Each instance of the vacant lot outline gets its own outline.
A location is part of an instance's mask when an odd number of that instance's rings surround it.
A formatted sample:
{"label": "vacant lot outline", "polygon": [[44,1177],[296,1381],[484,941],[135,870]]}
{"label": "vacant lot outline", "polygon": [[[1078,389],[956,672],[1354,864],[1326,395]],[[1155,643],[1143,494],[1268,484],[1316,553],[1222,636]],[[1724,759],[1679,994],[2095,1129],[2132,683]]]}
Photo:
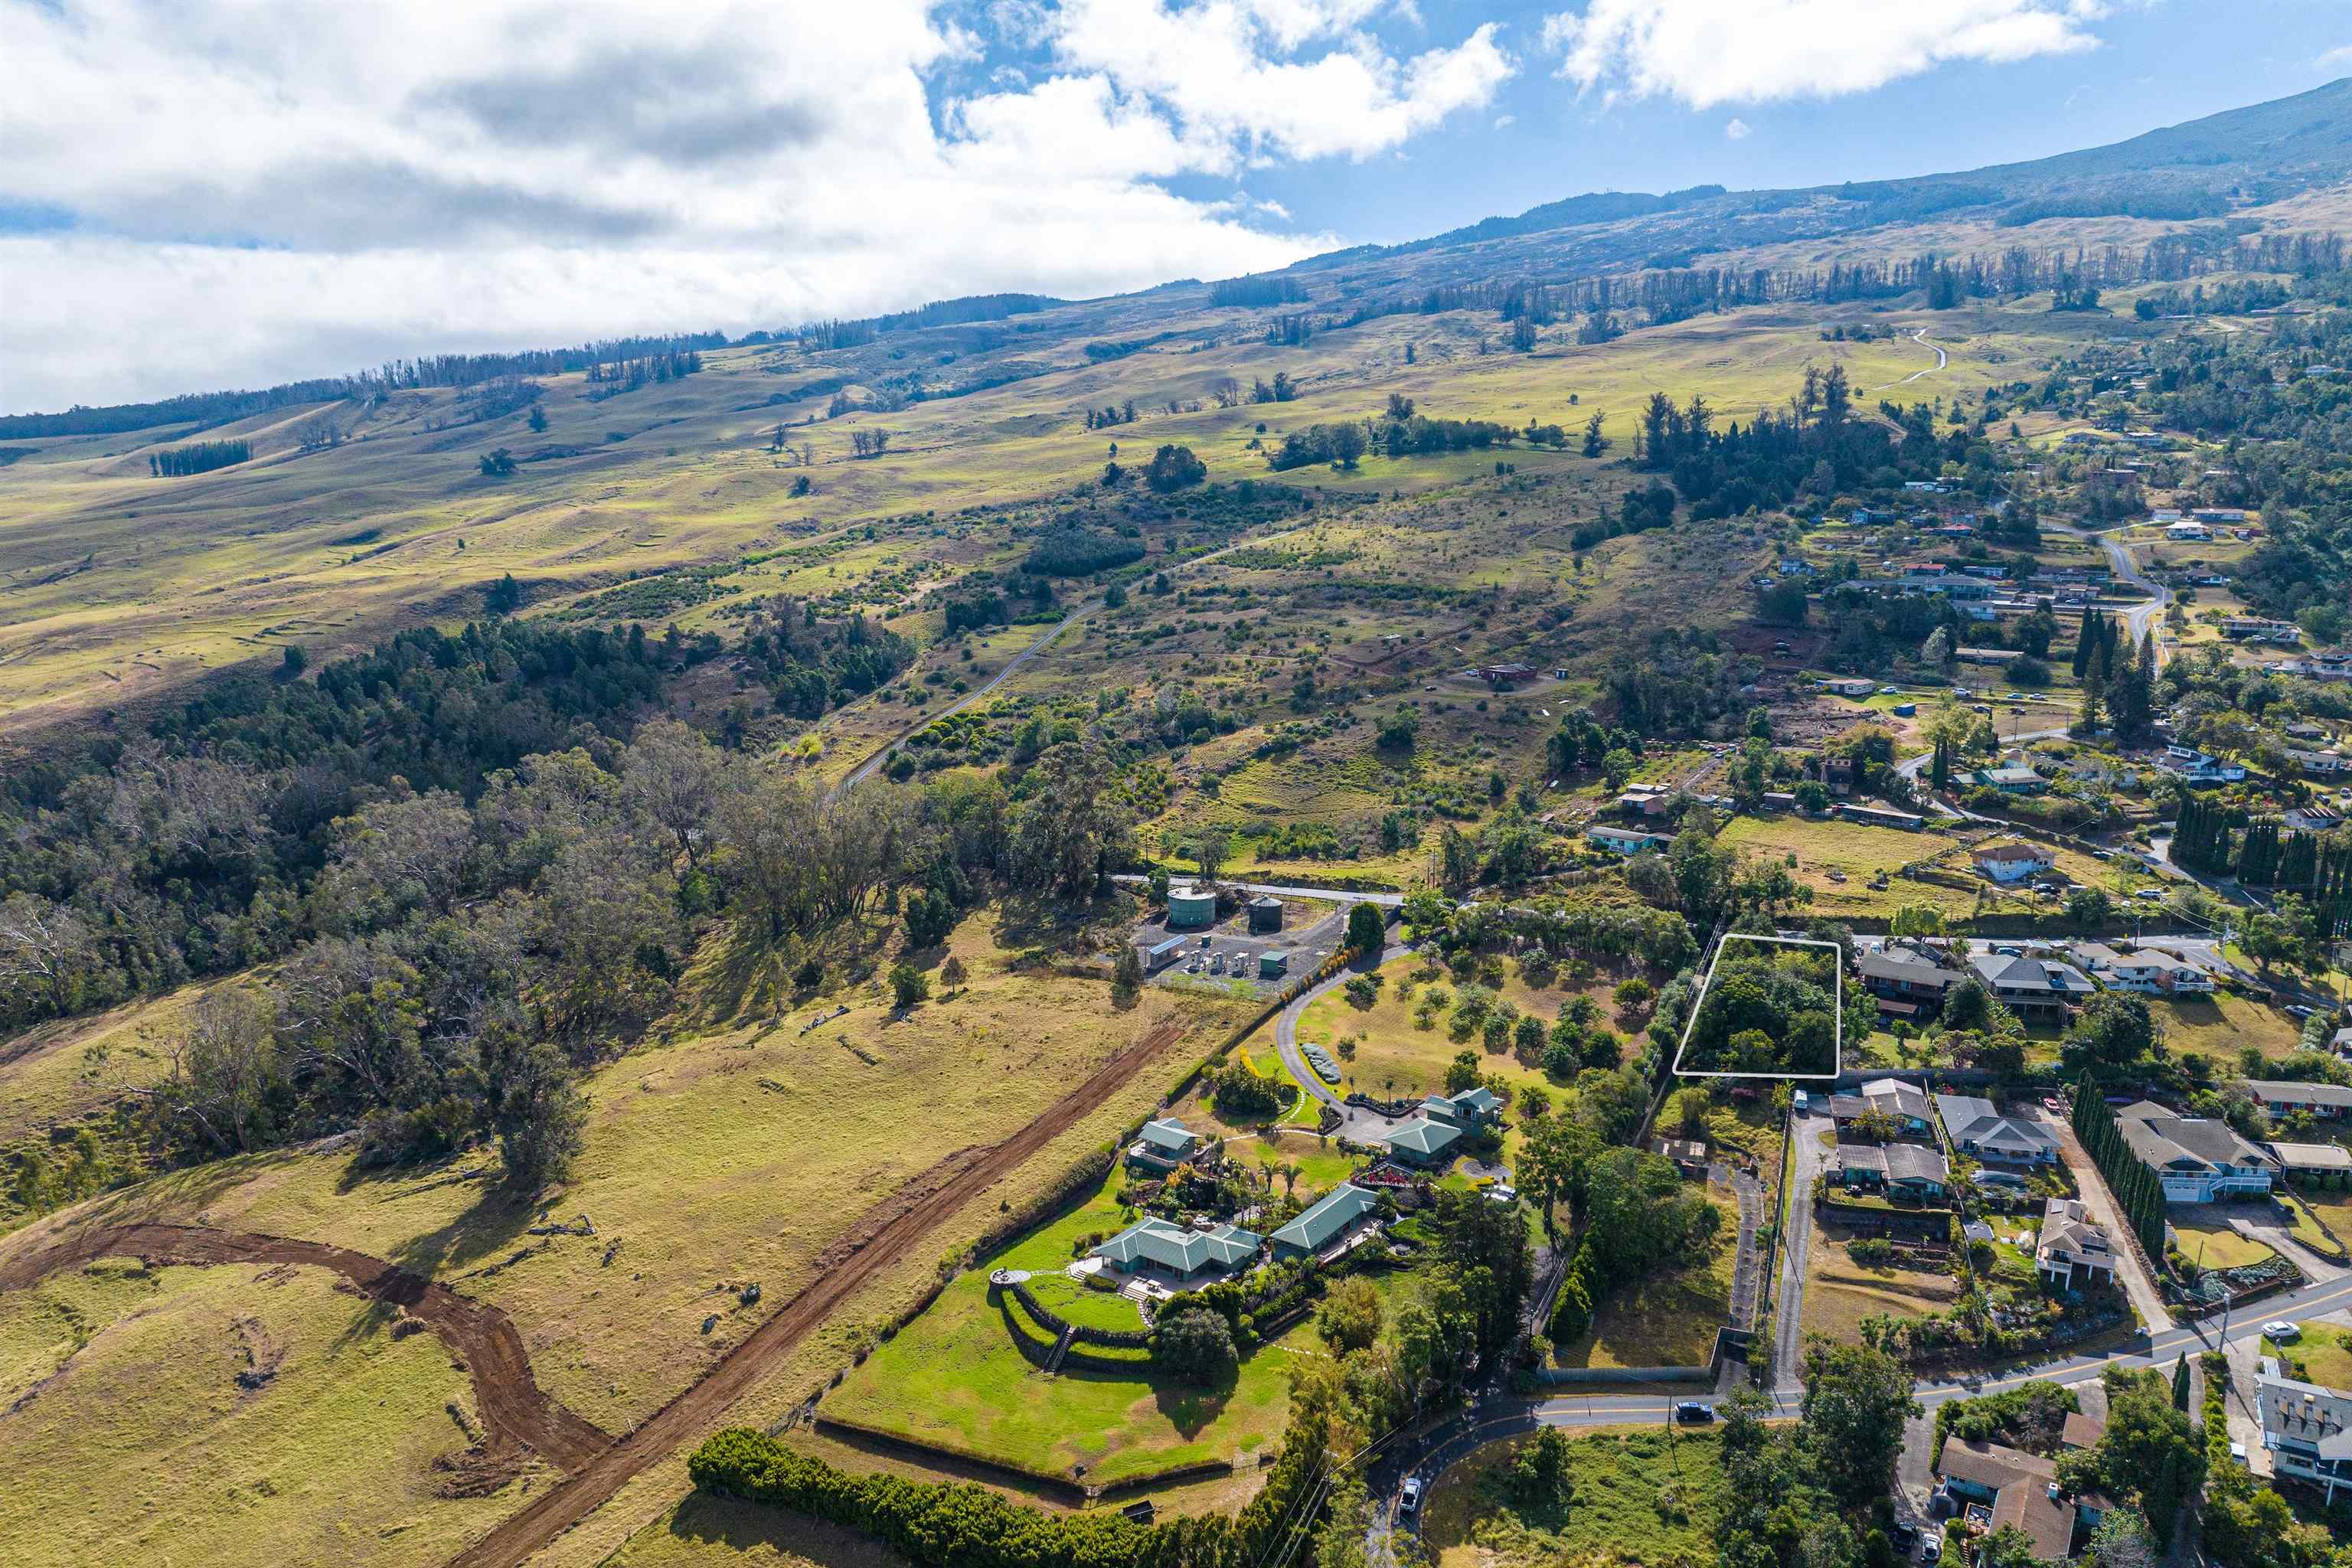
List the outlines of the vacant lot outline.
{"label": "vacant lot outline", "polygon": [[[1730,933],[1719,940],[1687,1015],[1673,1069],[1676,1077],[1696,1079],[1717,1078],[1834,1082],[1843,1073],[1843,950],[1833,942],[1818,939]],[[1828,949],[1832,955],[1834,1047],[1832,1068],[1829,1073],[1759,1072],[1730,1072],[1686,1069],[1685,1065],[1691,1037],[1726,948],[1741,942]]]}

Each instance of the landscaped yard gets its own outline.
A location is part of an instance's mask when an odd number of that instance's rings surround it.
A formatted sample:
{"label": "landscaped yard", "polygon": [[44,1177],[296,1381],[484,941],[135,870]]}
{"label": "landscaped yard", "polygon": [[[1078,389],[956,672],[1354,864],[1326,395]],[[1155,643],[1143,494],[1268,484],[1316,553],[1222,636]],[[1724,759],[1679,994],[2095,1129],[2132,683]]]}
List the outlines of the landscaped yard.
{"label": "landscaped yard", "polygon": [[2278,1256],[2267,1244],[2240,1235],[2217,1218],[2210,1221],[2189,1221],[2177,1209],[2171,1220],[2180,1255],[2206,1268],[2231,1268],[2260,1263]]}
{"label": "landscaped yard", "polygon": [[1447,1471],[1424,1503],[1422,1540],[1436,1552],[1440,1568],[1517,1568],[1522,1565],[1614,1562],[1667,1568],[1711,1564],[1725,1501],[1719,1437],[1716,1430],[1646,1426],[1603,1430],[1570,1440],[1566,1503],[1516,1512],[1485,1484],[1485,1478],[1507,1464],[1528,1437],[1512,1437],[1483,1447]]}
{"label": "landscaped yard", "polygon": [[1580,1341],[1555,1348],[1555,1364],[1568,1368],[1612,1368],[1701,1365],[1709,1360],[1717,1332],[1729,1319],[1738,1223],[1737,1202],[1728,1194],[1717,1189],[1708,1194],[1723,1213],[1723,1228],[1714,1255],[1706,1261],[1612,1289],[1596,1308],[1591,1327]]}
{"label": "landscaped yard", "polygon": [[2295,1379],[2331,1388],[2352,1388],[2352,1330],[2340,1325],[2315,1321],[2297,1322],[2302,1336],[2289,1345],[2277,1345],[2267,1334],[2261,1340],[2261,1353],[2281,1357],[2282,1368]]}
{"label": "landscaped yard", "polygon": [[[998,1268],[1056,1273],[1072,1261],[1075,1240],[1092,1233],[1112,1234],[1127,1224],[1114,1197],[1121,1179],[1116,1173],[1092,1198],[956,1278],[933,1305],[855,1371],[822,1407],[829,1418],[1035,1473],[1067,1477],[1080,1464],[1094,1482],[1131,1479],[1188,1464],[1254,1454],[1278,1437],[1286,1418],[1288,1384],[1284,1368],[1295,1348],[1319,1354],[1311,1320],[1244,1359],[1237,1382],[1230,1389],[1204,1390],[1151,1372],[1144,1353],[1090,1349],[1087,1355],[1132,1361],[1132,1373],[1071,1366],[1051,1378],[1035,1370],[1013,1341],[1015,1332],[1051,1343],[1011,1300],[991,1303],[986,1275]],[[1105,1300],[1101,1310],[1126,1310],[1124,1302]]]}

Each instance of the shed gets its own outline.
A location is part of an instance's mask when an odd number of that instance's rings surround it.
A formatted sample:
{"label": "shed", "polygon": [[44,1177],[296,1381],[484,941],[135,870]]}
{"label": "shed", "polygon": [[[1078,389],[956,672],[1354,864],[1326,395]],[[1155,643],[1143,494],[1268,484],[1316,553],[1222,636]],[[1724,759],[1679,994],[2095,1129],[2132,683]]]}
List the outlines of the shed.
{"label": "shed", "polygon": [[1213,924],[1215,918],[1215,897],[1213,892],[1192,886],[1171,887],[1169,894],[1167,924],[1170,929],[1202,929]]}
{"label": "shed", "polygon": [[1180,937],[1169,937],[1144,949],[1144,967],[1147,973],[1154,973],[1175,962],[1181,955],[1186,945],[1186,939]]}
{"label": "shed", "polygon": [[1281,900],[1271,895],[1262,895],[1248,904],[1249,930],[1254,934],[1281,931],[1283,925],[1284,907]]}
{"label": "shed", "polygon": [[1285,977],[1288,972],[1289,954],[1286,952],[1269,950],[1261,953],[1259,958],[1258,977],[1262,980],[1274,980]]}

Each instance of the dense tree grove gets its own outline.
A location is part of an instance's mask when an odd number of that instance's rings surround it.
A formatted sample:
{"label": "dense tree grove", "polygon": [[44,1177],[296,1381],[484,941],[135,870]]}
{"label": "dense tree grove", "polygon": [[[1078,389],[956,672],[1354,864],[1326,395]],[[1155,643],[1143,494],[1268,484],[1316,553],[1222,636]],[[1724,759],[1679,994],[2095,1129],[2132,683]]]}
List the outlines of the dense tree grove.
{"label": "dense tree grove", "polygon": [[149,456],[150,477],[187,477],[248,461],[251,455],[249,443],[240,438],[198,442],[163,449]]}

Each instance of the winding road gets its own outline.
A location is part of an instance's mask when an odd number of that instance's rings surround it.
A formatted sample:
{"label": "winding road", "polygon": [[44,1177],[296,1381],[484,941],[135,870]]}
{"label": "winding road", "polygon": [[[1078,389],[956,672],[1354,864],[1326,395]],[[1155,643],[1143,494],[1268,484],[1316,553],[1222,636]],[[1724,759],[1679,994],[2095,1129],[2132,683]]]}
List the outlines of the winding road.
{"label": "winding road", "polygon": [[[1363,1108],[1348,1104],[1343,1096],[1317,1075],[1301,1052],[1297,1037],[1297,1022],[1310,1005],[1345,984],[1361,972],[1350,966],[1307,988],[1283,1008],[1276,1022],[1276,1041],[1280,1057],[1292,1074],[1312,1095],[1340,1116],[1338,1134],[1357,1142],[1372,1142],[1394,1128],[1404,1119],[1385,1117]],[[1382,964],[1410,954],[1412,948],[1393,942],[1383,949],[1380,961]]]}
{"label": "winding road", "polygon": [[1915,331],[1911,340],[1928,348],[1937,356],[1935,366],[1927,367],[1895,381],[1868,389],[1872,391],[1885,390],[1896,386],[1907,384],[1929,374],[1943,371],[1948,365],[1948,356],[1944,349],[1927,341],[1927,329],[1923,327]]}

